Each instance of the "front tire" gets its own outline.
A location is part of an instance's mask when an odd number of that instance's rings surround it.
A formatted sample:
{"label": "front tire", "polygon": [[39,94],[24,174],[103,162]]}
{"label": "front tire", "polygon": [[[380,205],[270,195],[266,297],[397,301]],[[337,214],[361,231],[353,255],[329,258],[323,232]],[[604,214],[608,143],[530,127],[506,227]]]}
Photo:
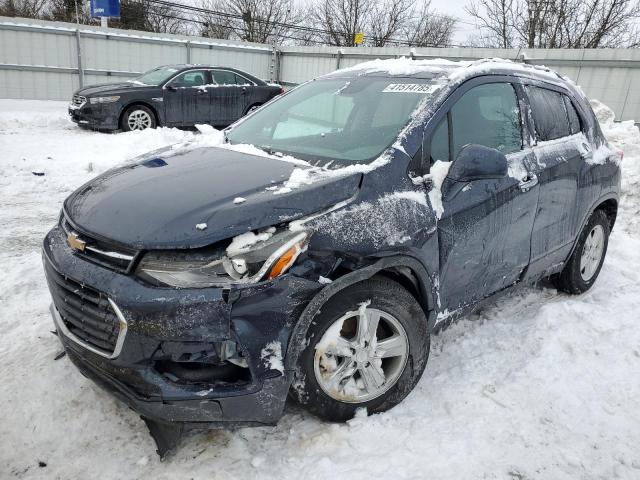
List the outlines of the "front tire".
{"label": "front tire", "polygon": [[143,105],[133,105],[128,107],[122,116],[121,121],[121,128],[124,132],[139,130],[145,130],[149,128],[155,128],[157,125],[155,114],[151,109]]}
{"label": "front tire", "polygon": [[592,214],[580,235],[574,251],[562,272],[551,278],[557,289],[570,294],[579,294],[587,291],[595,282],[601,270],[607,250],[610,231],[609,219],[603,210],[596,210]]}
{"label": "front tire", "polygon": [[415,386],[423,373],[429,354],[430,342],[426,316],[419,303],[401,284],[383,277],[375,277],[342,290],[327,301],[310,325],[307,335],[307,346],[301,355],[292,392],[294,398],[313,414],[330,421],[345,421],[353,417],[357,409],[366,408],[369,413],[386,411],[401,402]]}

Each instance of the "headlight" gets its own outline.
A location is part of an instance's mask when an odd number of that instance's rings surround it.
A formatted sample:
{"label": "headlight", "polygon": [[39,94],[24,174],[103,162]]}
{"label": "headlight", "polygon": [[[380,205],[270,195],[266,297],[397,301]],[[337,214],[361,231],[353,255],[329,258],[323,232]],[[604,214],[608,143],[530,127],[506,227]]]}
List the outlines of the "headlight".
{"label": "headlight", "polygon": [[103,97],[91,97],[89,100],[91,104],[111,103],[115,102],[119,100],[120,96],[107,96]]}
{"label": "headlight", "polygon": [[299,232],[283,231],[275,234],[270,230],[256,235],[252,233],[239,236],[227,249],[201,249],[190,251],[177,251],[151,252],[145,255],[137,270],[138,276],[152,283],[182,288],[197,288],[244,283],[254,283],[264,279],[272,279],[285,273],[294,263],[300,254],[306,250],[309,235],[306,231]]}

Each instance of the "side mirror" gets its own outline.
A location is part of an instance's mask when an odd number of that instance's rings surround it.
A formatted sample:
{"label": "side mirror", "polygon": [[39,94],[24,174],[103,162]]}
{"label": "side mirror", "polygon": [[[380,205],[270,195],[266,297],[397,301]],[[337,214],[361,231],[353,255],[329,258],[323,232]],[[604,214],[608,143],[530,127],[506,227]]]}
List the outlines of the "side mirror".
{"label": "side mirror", "polygon": [[496,178],[502,178],[508,173],[508,165],[506,157],[503,153],[495,149],[475,144],[471,144],[463,147],[458,154],[448,174],[449,179],[462,182],[479,179]]}
{"label": "side mirror", "polygon": [[166,87],[167,90],[172,92],[176,92],[177,91],[177,87],[176,86],[171,84],[167,84]]}

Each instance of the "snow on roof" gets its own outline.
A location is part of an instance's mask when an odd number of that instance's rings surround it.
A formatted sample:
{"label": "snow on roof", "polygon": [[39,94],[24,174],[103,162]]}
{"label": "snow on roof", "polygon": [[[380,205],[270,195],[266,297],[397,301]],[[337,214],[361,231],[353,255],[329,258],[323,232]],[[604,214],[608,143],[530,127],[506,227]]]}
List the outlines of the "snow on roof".
{"label": "snow on roof", "polygon": [[378,59],[362,63],[336,71],[332,74],[357,73],[364,75],[375,73],[383,73],[393,76],[414,76],[422,74],[443,75],[454,81],[461,80],[474,76],[505,70],[515,73],[530,74],[535,74],[556,82],[562,78],[554,71],[544,66],[527,64],[499,58],[488,58],[472,61],[454,61],[442,58],[417,60],[405,57],[394,59]]}

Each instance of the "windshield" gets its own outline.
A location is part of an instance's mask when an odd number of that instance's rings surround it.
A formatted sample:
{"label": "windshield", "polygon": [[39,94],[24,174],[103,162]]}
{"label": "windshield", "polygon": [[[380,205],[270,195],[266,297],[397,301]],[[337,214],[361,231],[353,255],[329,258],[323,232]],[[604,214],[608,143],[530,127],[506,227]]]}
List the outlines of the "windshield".
{"label": "windshield", "polygon": [[228,131],[227,138],[230,143],[249,143],[270,152],[281,152],[308,160],[336,160],[342,163],[367,163],[374,159],[395,141],[400,131],[409,121],[418,104],[431,90],[432,81],[423,79],[364,77],[349,79],[329,79],[309,82],[261,109]]}
{"label": "windshield", "polygon": [[153,86],[157,86],[161,84],[175,74],[178,70],[177,68],[164,66],[156,68],[145,73],[130,82],[134,83]]}

